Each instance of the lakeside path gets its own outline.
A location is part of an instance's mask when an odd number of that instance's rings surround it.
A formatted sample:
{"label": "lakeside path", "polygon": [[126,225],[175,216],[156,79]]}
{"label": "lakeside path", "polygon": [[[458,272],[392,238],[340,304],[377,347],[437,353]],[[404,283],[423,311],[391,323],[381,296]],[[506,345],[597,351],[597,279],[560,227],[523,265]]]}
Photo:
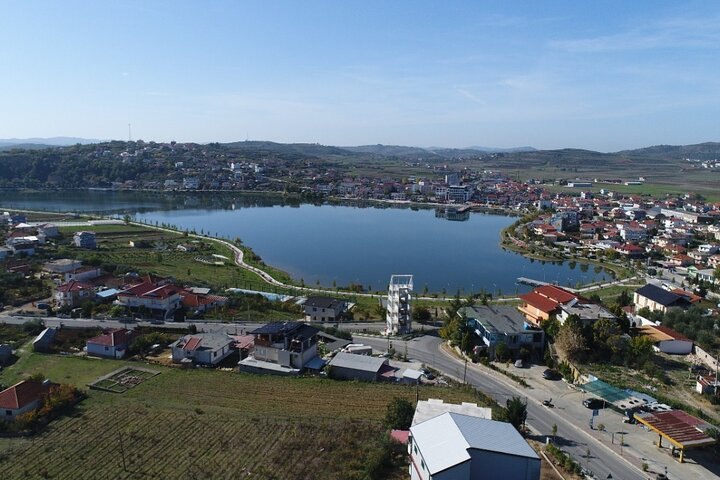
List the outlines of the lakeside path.
{"label": "lakeside path", "polygon": [[[386,298],[385,294],[339,291],[331,289],[301,286],[281,282],[265,271],[245,262],[243,250],[227,240],[209,236],[188,233],[189,237],[216,242],[228,248],[233,252],[235,265],[256,274],[267,284],[276,287],[296,290],[312,294],[336,295],[341,293],[346,295],[350,294],[354,296],[369,298]],[[157,226],[134,221],[126,222],[113,217],[99,216],[101,219],[84,221],[80,220],[51,222],[59,226],[86,226],[91,227],[97,225],[130,225],[177,234],[185,233],[175,229]],[[579,293],[586,293],[609,287],[621,285],[640,278],[636,276],[618,280],[584,287],[580,289],[574,289],[568,288],[568,290]],[[453,300],[453,296],[436,297],[432,296],[416,296],[418,300],[434,302],[448,302]],[[55,212],[8,208],[8,210],[19,212],[45,215],[50,214],[62,215]],[[493,302],[502,303],[520,301],[518,297],[493,298]]]}

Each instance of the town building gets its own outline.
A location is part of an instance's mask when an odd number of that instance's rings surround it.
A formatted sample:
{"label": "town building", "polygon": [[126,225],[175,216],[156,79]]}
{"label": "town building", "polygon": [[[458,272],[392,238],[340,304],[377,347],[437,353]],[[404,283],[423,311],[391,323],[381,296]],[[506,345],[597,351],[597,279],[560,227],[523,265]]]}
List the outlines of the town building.
{"label": "town building", "polygon": [[690,339],[679,333],[669,328],[659,325],[646,324],[638,327],[638,333],[650,339],[653,343],[654,350],[660,352],[670,354],[681,354],[686,355],[692,353],[694,342]]}
{"label": "town building", "polygon": [[343,299],[319,296],[312,296],[307,299],[304,304],[305,321],[318,322],[336,322],[340,321],[347,310],[348,303]]}
{"label": "town building", "polygon": [[634,292],[635,312],[643,308],[647,308],[651,311],[658,311],[665,312],[670,308],[676,307],[681,308],[687,308],[690,304],[687,298],[664,289],[653,284],[647,284]]}
{"label": "town building", "polygon": [[161,318],[166,319],[172,317],[175,311],[179,309],[182,301],[180,293],[181,289],[174,285],[168,283],[164,280],[157,280],[153,278],[147,277],[141,282],[119,293],[117,297],[117,303],[128,308],[132,311],[155,318]]}
{"label": "town building", "polygon": [[520,299],[524,302],[518,307],[530,324],[539,327],[543,321],[547,320],[551,314],[558,314],[562,305],[574,304],[579,301],[580,297],[566,290],[554,285],[543,285],[526,294],[520,295]]}
{"label": "town building", "polygon": [[374,381],[380,380],[384,373],[388,373],[392,376],[394,369],[389,366],[389,361],[387,358],[356,354],[350,353],[338,352],[329,363],[330,369],[329,376],[336,379],[351,380]]}
{"label": "town building", "polygon": [[42,399],[50,390],[52,385],[49,381],[40,382],[32,380],[24,380],[0,392],[0,419],[7,421],[12,421],[19,415],[38,409],[42,404]]}
{"label": "town building", "polygon": [[101,335],[88,339],[86,343],[86,350],[88,355],[116,359],[123,358],[128,352],[130,343],[134,337],[133,332],[129,330],[120,328],[122,329],[112,329]]}
{"label": "town building", "polygon": [[81,231],[75,233],[73,239],[73,243],[76,247],[80,248],[89,249],[97,249],[96,240],[96,236],[95,232],[89,231]]}
{"label": "town building", "polygon": [[392,275],[390,281],[387,300],[386,331],[386,335],[393,335],[407,333],[412,330],[411,319],[411,304],[413,292],[413,275]]}
{"label": "town building", "polygon": [[431,419],[443,414],[450,412],[491,420],[492,418],[492,409],[488,407],[479,407],[476,403],[463,402],[460,404],[446,403],[441,399],[431,399],[425,400],[419,400],[416,405],[415,411],[411,425],[415,425]]}
{"label": "town building", "polygon": [[85,301],[94,299],[95,294],[94,287],[90,284],[74,280],[72,280],[64,284],[57,286],[54,298],[58,306],[63,307],[68,307],[73,308],[79,306]]}
{"label": "town building", "polygon": [[226,334],[214,333],[199,333],[195,334],[186,335],[175,342],[171,344],[173,362],[185,364],[189,365],[196,364],[212,366],[216,365],[229,356],[233,351],[233,347],[235,340]]}
{"label": "town building", "polygon": [[482,341],[488,352],[489,359],[494,360],[497,346],[502,343],[515,354],[524,346],[536,358],[542,358],[544,346],[544,331],[529,324],[524,316],[516,308],[509,306],[489,306],[464,307],[458,311],[458,315],[465,317],[468,325]]}
{"label": "town building", "polygon": [[410,458],[410,479],[415,480],[472,479],[540,480],[540,458],[511,424],[457,413],[448,412],[412,426],[408,446]]}
{"label": "town building", "polygon": [[295,375],[301,373],[306,367],[315,369],[320,363],[324,364],[317,356],[318,329],[301,322],[272,322],[250,332],[254,337],[254,348],[250,356],[240,361],[239,366],[240,370],[257,373],[272,373],[288,375]]}

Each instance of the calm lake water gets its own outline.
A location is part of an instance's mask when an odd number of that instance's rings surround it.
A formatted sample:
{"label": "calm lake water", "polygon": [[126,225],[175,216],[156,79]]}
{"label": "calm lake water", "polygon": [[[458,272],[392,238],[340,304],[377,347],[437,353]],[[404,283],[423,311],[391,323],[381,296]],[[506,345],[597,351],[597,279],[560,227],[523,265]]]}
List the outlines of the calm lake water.
{"label": "calm lake water", "polygon": [[239,237],[269,264],[284,270],[311,286],[318,281],[325,286],[359,283],[374,290],[385,290],[391,274],[413,274],[416,292],[427,286],[430,291],[464,292],[484,290],[506,294],[527,291],[528,287],[516,285],[517,277],[527,277],[567,285],[611,278],[611,274],[597,267],[578,264],[533,261],[518,254],[502,250],[498,245],[500,231],[516,219],[507,216],[472,214],[466,222],[450,221],[436,217],[433,209],[387,208],[306,204],[284,205],[272,199],[200,195],[163,195],[92,191],[81,192],[0,193],[0,206],[42,210],[117,213],[129,213],[139,220],[170,224],[182,229],[191,229],[232,239]]}

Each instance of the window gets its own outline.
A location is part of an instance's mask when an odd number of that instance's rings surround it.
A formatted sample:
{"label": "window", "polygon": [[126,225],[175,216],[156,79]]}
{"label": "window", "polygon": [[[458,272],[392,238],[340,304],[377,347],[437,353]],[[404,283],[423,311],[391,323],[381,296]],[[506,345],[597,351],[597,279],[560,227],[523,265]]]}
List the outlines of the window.
{"label": "window", "polygon": [[105,351],[108,351],[110,349],[108,348],[110,347],[106,346],[104,347]]}
{"label": "window", "polygon": [[217,352],[213,352],[213,357],[216,357],[217,356]]}
{"label": "window", "polygon": [[7,416],[11,416],[12,415],[12,411],[10,410],[6,410],[6,414]]}

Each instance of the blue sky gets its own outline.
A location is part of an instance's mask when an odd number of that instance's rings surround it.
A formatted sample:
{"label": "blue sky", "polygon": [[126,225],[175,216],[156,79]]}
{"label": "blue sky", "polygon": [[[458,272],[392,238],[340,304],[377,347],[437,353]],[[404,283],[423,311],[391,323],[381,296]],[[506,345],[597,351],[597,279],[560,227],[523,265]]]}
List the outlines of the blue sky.
{"label": "blue sky", "polygon": [[126,139],[130,122],[134,138],[161,141],[231,141],[248,139],[340,145],[385,144],[461,147],[475,145],[507,147],[530,145],[540,148],[575,147],[611,151],[657,144],[684,144],[720,140],[720,2],[482,1],[178,1],[65,1],[3,0],[0,4],[0,138],[66,136],[107,139]]}

